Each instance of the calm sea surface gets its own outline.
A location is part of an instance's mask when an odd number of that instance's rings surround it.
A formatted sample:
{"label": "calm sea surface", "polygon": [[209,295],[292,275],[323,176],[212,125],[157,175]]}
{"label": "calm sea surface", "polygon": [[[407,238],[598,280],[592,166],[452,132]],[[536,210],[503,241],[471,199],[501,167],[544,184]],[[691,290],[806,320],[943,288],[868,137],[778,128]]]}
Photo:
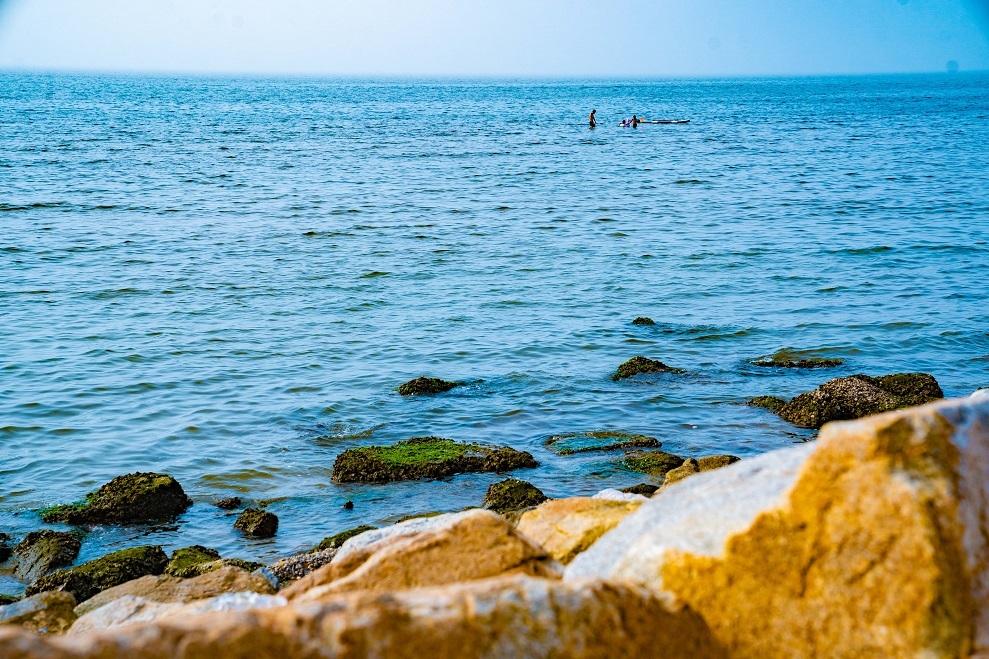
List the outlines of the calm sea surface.
{"label": "calm sea surface", "polygon": [[[230,556],[272,561],[350,526],[477,504],[496,475],[464,475],[440,482],[340,486],[329,480],[335,455],[347,448],[423,435],[505,444],[532,452],[542,467],[517,473],[556,498],[642,482],[610,453],[558,458],[544,446],[552,434],[612,430],[651,435],[680,455],[757,454],[813,437],[742,401],[759,394],[794,395],[840,375],[922,370],[933,373],[949,396],[966,395],[989,380],[989,75],[630,82],[354,81],[0,75],[0,529],[18,535],[40,527],[38,507],[76,500],[118,474],[153,470],[174,474],[197,503],[172,526],[91,529],[80,559],[135,544],[208,545]],[[266,502],[282,523],[274,540],[247,540],[232,529],[233,515],[210,505],[215,498],[236,495]],[[825,371],[765,370],[746,362],[785,347],[846,359],[846,366]],[[608,378],[618,364],[639,353],[690,370],[688,375],[615,383]],[[402,399],[394,388],[422,373],[471,383],[436,398]],[[618,120],[632,116],[691,118],[689,125],[618,129]],[[594,107],[601,125],[590,132],[585,116]],[[641,314],[655,319],[655,327],[629,324]]]}

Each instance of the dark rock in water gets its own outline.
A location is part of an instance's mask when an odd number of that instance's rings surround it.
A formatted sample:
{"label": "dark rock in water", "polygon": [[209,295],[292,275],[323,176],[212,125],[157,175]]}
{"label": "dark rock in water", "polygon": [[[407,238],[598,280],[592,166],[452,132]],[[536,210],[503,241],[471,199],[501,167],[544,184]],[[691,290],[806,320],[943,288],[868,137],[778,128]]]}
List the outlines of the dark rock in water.
{"label": "dark rock in water", "polygon": [[238,508],[242,505],[242,498],[235,496],[220,499],[215,501],[214,505],[219,508],[226,510],[232,510]]}
{"label": "dark rock in water", "polygon": [[657,477],[665,477],[667,472],[680,466],[684,463],[684,458],[662,451],[637,451],[627,452],[623,460],[627,468],[633,471]]}
{"label": "dark rock in water", "polygon": [[920,405],[942,399],[945,395],[934,377],[925,373],[900,373],[877,377],[862,375],[853,376],[876,386],[897,398],[901,407],[908,407]]}
{"label": "dark rock in water", "polygon": [[648,326],[655,325],[655,322],[651,318],[647,317],[636,317],[632,322],[633,325],[646,325]]}
{"label": "dark rock in water", "polygon": [[629,487],[623,488],[620,491],[625,493],[638,494],[648,497],[652,496],[659,488],[659,486],[645,483],[641,483]]}
{"label": "dark rock in water", "polygon": [[354,508],[354,502],[352,501],[347,501],[343,506],[344,509],[349,510],[353,510]]}
{"label": "dark rock in water", "polygon": [[10,604],[18,602],[21,598],[14,596],[0,594],[0,606],[4,606]]}
{"label": "dark rock in water", "polygon": [[844,359],[834,358],[811,357],[803,356],[800,352],[785,348],[769,356],[749,361],[755,366],[789,368],[800,368],[804,369],[837,367],[844,363]]}
{"label": "dark rock in water", "polygon": [[226,566],[231,566],[239,568],[249,572],[253,572],[265,566],[262,563],[235,558],[231,558],[227,559],[223,559],[214,564],[216,569]]}
{"label": "dark rock in water", "polygon": [[278,526],[278,517],[272,513],[258,509],[252,508],[247,508],[234,523],[234,528],[240,530],[246,534],[254,537],[263,538],[268,538],[272,537],[276,534]]}
{"label": "dark rock in water", "polygon": [[362,525],[325,538],[310,551],[313,552],[318,552],[330,549],[338,549],[344,542],[350,538],[370,530],[376,529],[378,527]]}
{"label": "dark rock in water", "polygon": [[143,546],[118,551],[70,569],[59,570],[43,577],[31,584],[25,593],[30,596],[37,593],[52,590],[60,590],[71,593],[77,601],[81,602],[104,590],[147,575],[159,575],[163,573],[168,563],[168,558],[160,546]]}
{"label": "dark rock in water", "polygon": [[735,455],[718,455],[702,457],[697,459],[698,466],[701,472],[720,468],[734,463],[740,461],[740,458]]}
{"label": "dark rock in water", "polygon": [[536,506],[549,499],[544,493],[530,483],[513,478],[509,478],[490,485],[483,500],[483,507],[497,513],[502,513]]}
{"label": "dark rock in water", "polygon": [[174,550],[169,562],[165,569],[165,573],[175,577],[188,578],[198,576],[203,573],[202,566],[206,564],[215,562],[221,558],[220,554],[215,550],[199,545]]}
{"label": "dark rock in water", "polygon": [[56,506],[40,511],[45,522],[62,522],[70,524],[122,524],[173,519],[193,504],[176,480],[170,476],[156,473],[134,473],[115,478],[95,492],[87,494],[85,502]]}
{"label": "dark rock in water", "polygon": [[569,433],[550,437],[546,442],[547,446],[559,455],[569,455],[587,452],[600,452],[633,448],[658,448],[662,446],[661,442],[655,438],[612,431],[595,431],[583,433]]}
{"label": "dark rock in water", "polygon": [[671,367],[659,361],[650,359],[642,356],[636,356],[622,364],[618,368],[612,379],[616,381],[641,374],[660,373],[684,373],[685,369]]}
{"label": "dark rock in water", "polygon": [[6,562],[11,555],[12,549],[10,544],[11,538],[8,534],[0,532],[0,564]]}
{"label": "dark rock in water", "polygon": [[333,480],[337,482],[363,482],[380,483],[411,480],[444,478],[460,473],[487,472],[502,472],[539,466],[531,454],[506,447],[489,447],[476,444],[459,443],[452,440],[435,437],[417,437],[388,446],[372,446],[346,450],[336,457],[333,468]]}
{"label": "dark rock in water", "polygon": [[78,533],[47,530],[33,531],[12,548],[13,564],[13,576],[25,582],[32,582],[55,569],[70,565],[78,555],[81,547],[81,538]]}
{"label": "dark rock in water", "polygon": [[773,396],[759,396],[747,401],[747,405],[768,409],[773,412],[777,412],[781,407],[787,403],[785,399]]}
{"label": "dark rock in water", "polygon": [[446,392],[462,384],[458,382],[447,381],[437,378],[431,378],[423,376],[405,383],[400,386],[397,391],[401,396],[426,395],[431,395]]}

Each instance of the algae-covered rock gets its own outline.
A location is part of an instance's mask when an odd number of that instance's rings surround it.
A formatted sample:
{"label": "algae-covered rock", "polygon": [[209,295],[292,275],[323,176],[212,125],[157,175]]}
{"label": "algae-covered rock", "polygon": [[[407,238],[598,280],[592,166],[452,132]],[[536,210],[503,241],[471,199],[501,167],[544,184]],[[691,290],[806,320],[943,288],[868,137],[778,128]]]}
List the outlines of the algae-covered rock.
{"label": "algae-covered rock", "polygon": [[63,532],[48,530],[32,531],[12,549],[12,572],[14,577],[25,582],[32,582],[55,569],[70,565],[78,555],[81,547],[81,538],[77,532]]}
{"label": "algae-covered rock", "polygon": [[285,558],[267,566],[280,584],[287,584],[301,578],[332,561],[337,552],[337,548],[328,548],[323,550],[313,551]]}
{"label": "algae-covered rock", "polygon": [[38,634],[60,634],[68,630],[76,619],[74,611],[76,600],[71,594],[57,591],[40,593],[11,604],[0,606],[0,626],[12,625],[19,626]]}
{"label": "algae-covered rock", "polygon": [[758,396],[751,399],[745,404],[756,407],[767,409],[775,413],[787,403],[786,399],[774,396]]}
{"label": "algae-covered rock", "polygon": [[898,404],[902,407],[918,406],[944,398],[943,391],[933,376],[925,373],[899,373],[876,377],[871,377],[863,375],[854,376],[878,387],[898,399]]}
{"label": "algae-covered rock", "polygon": [[640,483],[635,485],[620,489],[621,492],[632,494],[636,494],[648,497],[652,496],[659,488],[657,485],[644,483]]}
{"label": "algae-covered rock", "polygon": [[72,593],[78,602],[85,601],[97,593],[125,582],[147,575],[157,575],[163,573],[168,563],[168,558],[160,546],[143,546],[118,551],[70,569],[62,569],[42,577],[30,585],[26,591],[28,595],[51,590],[60,590]]}
{"label": "algae-covered rock", "polygon": [[810,356],[805,353],[788,348],[784,348],[769,356],[759,358],[749,361],[753,366],[806,369],[838,367],[843,364],[845,360],[838,358],[827,358]]}
{"label": "algae-covered rock", "polygon": [[531,454],[506,447],[489,447],[476,444],[461,443],[436,437],[417,437],[389,446],[372,446],[346,450],[336,458],[333,468],[333,480],[337,482],[369,482],[380,483],[398,481],[445,478],[459,473],[480,472],[502,472],[539,466]]}
{"label": "algae-covered rock", "polygon": [[706,456],[696,459],[701,472],[720,468],[738,462],[740,458],[733,455],[725,454],[721,455]]}
{"label": "algae-covered rock", "polygon": [[225,510],[232,510],[242,506],[242,498],[235,496],[231,497],[222,498],[214,502],[214,505],[219,508]]}
{"label": "algae-covered rock", "polygon": [[403,396],[426,395],[432,395],[448,391],[462,384],[463,383],[447,381],[437,378],[432,378],[423,376],[404,383],[397,389],[398,393]]}
{"label": "algae-covered rock", "polygon": [[658,448],[662,446],[661,442],[655,438],[647,436],[616,431],[593,431],[589,432],[567,433],[549,437],[546,441],[546,445],[559,455],[569,455],[588,452],[602,452],[634,448]]}
{"label": "algae-covered rock", "polygon": [[493,484],[489,487],[484,498],[483,507],[498,513],[504,513],[539,505],[548,499],[544,493],[530,483],[513,478],[509,478]]}
{"label": "algae-covered rock", "polygon": [[338,549],[347,540],[366,531],[373,530],[377,527],[366,525],[355,527],[325,538],[310,551],[314,552],[318,552],[330,549]]}
{"label": "algae-covered rock", "polygon": [[697,461],[692,458],[688,458],[683,464],[678,467],[667,472],[664,481],[664,487],[671,485],[701,471]]}
{"label": "algae-covered rock", "polygon": [[0,564],[6,562],[10,556],[12,551],[11,542],[11,538],[8,534],[0,532]]}
{"label": "algae-covered rock", "polygon": [[648,326],[655,325],[655,322],[651,318],[647,317],[636,317],[632,322],[633,325],[643,325]]}
{"label": "algae-covered rock", "polygon": [[22,598],[16,596],[0,594],[0,606],[2,606],[14,603],[20,601]]}
{"label": "algae-covered rock", "polygon": [[626,467],[632,471],[658,477],[665,477],[667,473],[683,464],[684,458],[662,451],[631,451],[626,454],[623,460]]}
{"label": "algae-covered rock", "polygon": [[165,573],[172,576],[184,578],[194,577],[202,574],[202,569],[205,564],[213,563],[221,558],[218,551],[199,545],[174,550],[168,564],[165,569]]}
{"label": "algae-covered rock", "polygon": [[55,506],[41,511],[42,519],[47,522],[62,522],[70,524],[116,524],[144,522],[173,519],[193,504],[178,482],[170,475],[150,473],[135,473],[117,477],[94,492],[87,494],[85,502]]}
{"label": "algae-covered rock", "polygon": [[252,508],[247,508],[239,517],[234,524],[234,528],[240,530],[246,534],[254,537],[263,538],[268,538],[272,537],[276,534],[278,527],[278,517],[272,513],[258,509]]}
{"label": "algae-covered rock", "polygon": [[612,379],[616,381],[642,374],[661,373],[685,373],[684,369],[669,366],[659,361],[650,359],[642,356],[636,356],[620,365],[617,370]]}

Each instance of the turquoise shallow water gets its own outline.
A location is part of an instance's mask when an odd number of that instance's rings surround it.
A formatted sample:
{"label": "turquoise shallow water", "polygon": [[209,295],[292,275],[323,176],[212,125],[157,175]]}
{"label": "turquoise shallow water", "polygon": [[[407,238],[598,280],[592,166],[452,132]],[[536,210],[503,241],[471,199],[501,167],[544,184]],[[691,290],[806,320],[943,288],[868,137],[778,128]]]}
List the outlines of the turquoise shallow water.
{"label": "turquoise shallow water", "polygon": [[[345,448],[427,434],[505,444],[534,453],[542,467],[517,474],[557,497],[643,481],[620,467],[616,453],[557,457],[543,446],[549,435],[617,429],[656,437],[673,453],[751,455],[812,438],[766,412],[737,404],[758,394],[794,395],[839,375],[923,370],[935,375],[949,397],[989,385],[989,78],[985,75],[677,81],[347,81],[0,75],[0,84],[0,528],[18,535],[40,526],[37,507],[76,499],[118,474],[151,469],[175,475],[197,503],[173,525],[90,530],[81,559],[133,544],[209,545],[230,556],[272,560],[350,526],[477,504],[496,475],[464,475],[443,482],[339,486],[329,482],[333,458]],[[267,501],[282,523],[274,540],[247,541],[231,528],[234,518],[209,502],[233,494]],[[759,369],[746,361],[788,346],[848,360],[842,368],[801,372]],[[689,375],[616,383],[608,378],[618,364],[638,353],[688,369]],[[402,399],[394,387],[423,373],[472,383],[436,398]],[[649,117],[690,117],[690,125],[619,129],[616,122],[634,112]],[[600,127],[588,131],[584,117],[596,106]],[[629,324],[639,314],[656,319],[655,327]]]}

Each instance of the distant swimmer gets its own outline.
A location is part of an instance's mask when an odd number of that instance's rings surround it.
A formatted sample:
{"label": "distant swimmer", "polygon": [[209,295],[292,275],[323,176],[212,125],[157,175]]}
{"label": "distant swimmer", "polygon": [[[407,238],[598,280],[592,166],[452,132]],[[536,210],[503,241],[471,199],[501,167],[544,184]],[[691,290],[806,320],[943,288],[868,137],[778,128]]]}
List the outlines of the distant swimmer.
{"label": "distant swimmer", "polygon": [[634,129],[638,127],[639,121],[635,114],[633,116],[631,121],[631,125]]}
{"label": "distant swimmer", "polygon": [[596,109],[592,109],[592,110],[589,115],[589,127],[593,129],[594,128],[596,127],[596,122],[595,117]]}

